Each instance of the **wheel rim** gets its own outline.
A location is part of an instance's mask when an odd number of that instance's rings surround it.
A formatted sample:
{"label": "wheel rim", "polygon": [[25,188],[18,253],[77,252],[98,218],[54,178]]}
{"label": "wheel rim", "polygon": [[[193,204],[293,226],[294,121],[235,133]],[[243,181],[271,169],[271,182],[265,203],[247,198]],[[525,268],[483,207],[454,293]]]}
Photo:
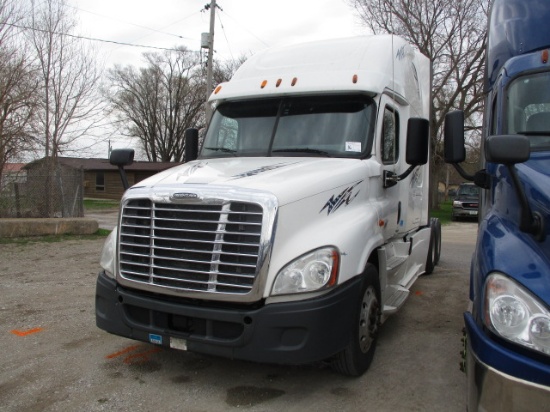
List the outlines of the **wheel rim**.
{"label": "wheel rim", "polygon": [[378,327],[379,307],[378,301],[375,290],[371,285],[365,291],[361,304],[359,323],[359,347],[363,353],[367,353],[371,347],[376,337]]}

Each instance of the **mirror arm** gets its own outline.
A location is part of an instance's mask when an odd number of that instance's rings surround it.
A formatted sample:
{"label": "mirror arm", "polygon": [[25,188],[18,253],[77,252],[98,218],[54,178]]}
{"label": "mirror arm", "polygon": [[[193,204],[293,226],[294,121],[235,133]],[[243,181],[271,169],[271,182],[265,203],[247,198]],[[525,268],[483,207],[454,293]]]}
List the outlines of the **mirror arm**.
{"label": "mirror arm", "polygon": [[487,169],[481,169],[474,174],[473,178],[474,184],[483,189],[489,189],[490,187],[490,177],[486,170]]}
{"label": "mirror arm", "polygon": [[474,181],[474,175],[470,175],[457,163],[452,163],[452,164],[456,170],[460,175],[460,176],[466,180],[470,181]]}
{"label": "mirror arm", "polygon": [[129,183],[127,177],[127,175],[123,166],[122,165],[118,165],[118,168],[124,190],[127,190],[129,187]]}
{"label": "mirror arm", "polygon": [[394,186],[400,181],[406,178],[414,169],[414,168],[419,165],[411,165],[405,172],[400,175],[398,175],[392,171],[384,170],[383,177],[383,186],[384,188],[388,188]]}
{"label": "mirror arm", "polygon": [[118,167],[119,172],[124,190],[128,190],[129,185],[126,173],[123,166],[129,166],[133,164],[134,156],[134,149],[114,149],[111,153],[109,159],[110,164]]}

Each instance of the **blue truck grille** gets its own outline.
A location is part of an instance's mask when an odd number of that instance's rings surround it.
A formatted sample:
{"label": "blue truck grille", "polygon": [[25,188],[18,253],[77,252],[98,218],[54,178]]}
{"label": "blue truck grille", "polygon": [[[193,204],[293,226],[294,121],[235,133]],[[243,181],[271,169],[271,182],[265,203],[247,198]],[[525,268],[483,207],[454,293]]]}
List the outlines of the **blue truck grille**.
{"label": "blue truck grille", "polygon": [[258,271],[260,248],[263,210],[261,206],[253,203],[239,202],[228,202],[222,205],[155,203],[148,199],[132,199],[123,207],[120,231],[119,256],[119,265],[120,275],[125,279],[135,282],[184,290],[218,293],[247,294],[252,288]]}

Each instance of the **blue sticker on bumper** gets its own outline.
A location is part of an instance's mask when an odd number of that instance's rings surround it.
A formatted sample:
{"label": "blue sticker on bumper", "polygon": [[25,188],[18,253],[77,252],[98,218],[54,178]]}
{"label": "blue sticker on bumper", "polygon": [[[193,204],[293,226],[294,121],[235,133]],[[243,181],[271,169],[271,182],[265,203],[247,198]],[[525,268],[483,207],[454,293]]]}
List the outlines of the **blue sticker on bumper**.
{"label": "blue sticker on bumper", "polygon": [[161,335],[153,334],[149,334],[149,339],[150,343],[161,345],[163,340]]}

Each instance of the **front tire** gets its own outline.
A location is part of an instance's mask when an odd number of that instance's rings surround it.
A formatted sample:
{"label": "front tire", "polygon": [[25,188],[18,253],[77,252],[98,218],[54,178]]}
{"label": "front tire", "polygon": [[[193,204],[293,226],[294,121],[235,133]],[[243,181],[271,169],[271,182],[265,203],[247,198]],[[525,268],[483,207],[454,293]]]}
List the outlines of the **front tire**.
{"label": "front tire", "polygon": [[372,264],[368,264],[363,275],[364,278],[360,295],[356,305],[356,309],[351,337],[347,347],[335,356],[331,363],[331,367],[336,371],[342,374],[350,376],[361,376],[369,367],[374,356],[380,323],[381,312],[380,307],[380,294],[378,276],[378,271]]}
{"label": "front tire", "polygon": [[441,253],[442,236],[441,223],[438,218],[432,218],[431,220],[431,224],[433,228],[435,231],[435,245],[434,262],[434,266],[438,265],[440,259]]}

